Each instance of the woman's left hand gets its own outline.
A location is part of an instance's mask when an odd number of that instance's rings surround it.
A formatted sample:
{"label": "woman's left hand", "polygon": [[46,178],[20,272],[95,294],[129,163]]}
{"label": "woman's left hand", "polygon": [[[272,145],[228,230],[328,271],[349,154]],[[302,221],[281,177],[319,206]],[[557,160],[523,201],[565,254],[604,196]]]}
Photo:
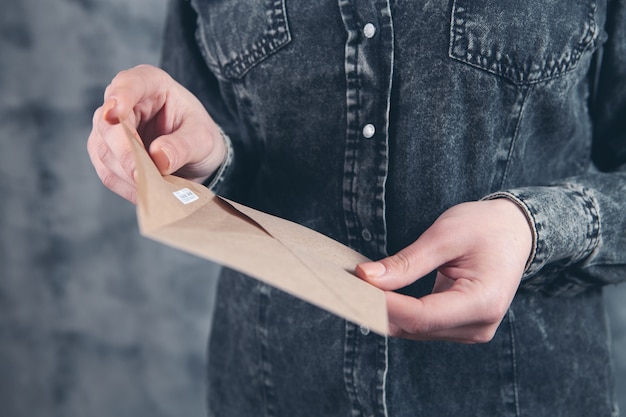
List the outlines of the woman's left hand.
{"label": "woman's left hand", "polygon": [[[533,246],[533,237],[530,226],[523,212],[514,202],[504,198],[491,200],[463,203],[448,209],[436,221],[418,240],[396,254],[377,262],[367,262],[357,266],[356,273],[362,279],[386,291],[387,305],[392,336],[418,340],[445,340],[466,343],[483,343],[491,340],[514,298]],[[417,298],[399,294],[393,291],[408,285],[433,271],[438,270],[432,294]]]}

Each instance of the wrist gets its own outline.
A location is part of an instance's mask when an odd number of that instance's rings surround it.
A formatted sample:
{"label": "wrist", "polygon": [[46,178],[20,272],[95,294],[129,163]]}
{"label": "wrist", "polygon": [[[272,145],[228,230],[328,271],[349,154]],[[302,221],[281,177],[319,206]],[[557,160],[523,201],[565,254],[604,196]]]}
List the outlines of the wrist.
{"label": "wrist", "polygon": [[525,241],[524,246],[528,247],[528,256],[524,268],[524,272],[528,271],[535,257],[537,249],[537,233],[532,215],[527,207],[518,199],[514,195],[504,192],[499,192],[487,196],[482,199],[484,201],[489,201],[500,206],[509,213],[511,219],[515,219],[516,227],[519,231],[518,236]]}
{"label": "wrist", "polygon": [[221,157],[218,159],[221,161],[211,175],[206,176],[202,182],[204,184],[211,190],[215,190],[218,185],[224,180],[225,174],[230,166],[232,165],[234,154],[232,143],[228,135],[224,133],[222,129],[218,127],[219,137],[216,141],[216,146],[221,146]]}

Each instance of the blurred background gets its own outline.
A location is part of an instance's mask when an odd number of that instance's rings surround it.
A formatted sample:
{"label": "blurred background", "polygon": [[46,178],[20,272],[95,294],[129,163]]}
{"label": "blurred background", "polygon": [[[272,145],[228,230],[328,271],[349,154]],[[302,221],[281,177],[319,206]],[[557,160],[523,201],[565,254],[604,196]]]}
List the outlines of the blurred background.
{"label": "blurred background", "polygon": [[134,206],[103,188],[91,165],[85,148],[94,109],[101,104],[104,88],[119,70],[141,63],[158,64],[166,0],[0,0],[0,213],[0,417],[118,417],[205,416],[204,361],[216,266],[138,236]]}
{"label": "blurred background", "polygon": [[[204,354],[210,319],[217,266],[142,238],[138,234],[133,206],[102,187],[90,163],[85,149],[93,111],[100,105],[104,88],[118,71],[142,63],[158,64],[166,0],[1,0],[0,17],[0,417],[117,417],[204,416]],[[618,395],[622,410],[626,410],[626,284],[606,289],[612,331]]]}

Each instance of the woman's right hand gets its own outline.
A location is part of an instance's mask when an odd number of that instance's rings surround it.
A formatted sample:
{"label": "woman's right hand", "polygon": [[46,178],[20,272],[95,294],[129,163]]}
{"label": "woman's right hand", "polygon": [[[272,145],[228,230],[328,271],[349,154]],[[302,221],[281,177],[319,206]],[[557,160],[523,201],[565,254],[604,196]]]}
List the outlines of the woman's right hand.
{"label": "woman's right hand", "polygon": [[217,170],[226,157],[226,148],[219,129],[198,99],[186,89],[171,78],[165,71],[152,66],[142,65],[119,73],[105,90],[104,104],[95,111],[92,129],[88,141],[88,153],[99,177],[105,186],[129,201],[136,203],[136,189],[134,175],[134,160],[128,140],[120,123],[121,119],[137,129],[151,158],[162,174],[173,174],[201,183]]}

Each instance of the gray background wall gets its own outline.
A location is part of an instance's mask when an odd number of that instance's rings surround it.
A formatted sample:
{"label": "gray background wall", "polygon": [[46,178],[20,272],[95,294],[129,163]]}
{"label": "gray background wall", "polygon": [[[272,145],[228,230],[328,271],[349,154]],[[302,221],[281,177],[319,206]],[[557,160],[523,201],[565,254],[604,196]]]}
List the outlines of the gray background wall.
{"label": "gray background wall", "polygon": [[[157,63],[165,0],[0,0],[0,417],[204,416],[204,352],[212,301],[215,266],[141,238],[137,231],[133,206],[107,191],[99,182],[89,162],[85,147],[93,110],[100,104],[103,89],[117,71],[141,63]],[[626,295],[626,285],[607,289],[620,403],[626,411]]]}
{"label": "gray background wall", "polygon": [[119,70],[141,63],[157,63],[165,4],[162,0],[0,0],[0,417],[81,417],[204,416],[204,358],[215,266],[139,237],[133,206],[105,189],[99,182],[85,151],[93,111],[101,102],[104,87]]}

